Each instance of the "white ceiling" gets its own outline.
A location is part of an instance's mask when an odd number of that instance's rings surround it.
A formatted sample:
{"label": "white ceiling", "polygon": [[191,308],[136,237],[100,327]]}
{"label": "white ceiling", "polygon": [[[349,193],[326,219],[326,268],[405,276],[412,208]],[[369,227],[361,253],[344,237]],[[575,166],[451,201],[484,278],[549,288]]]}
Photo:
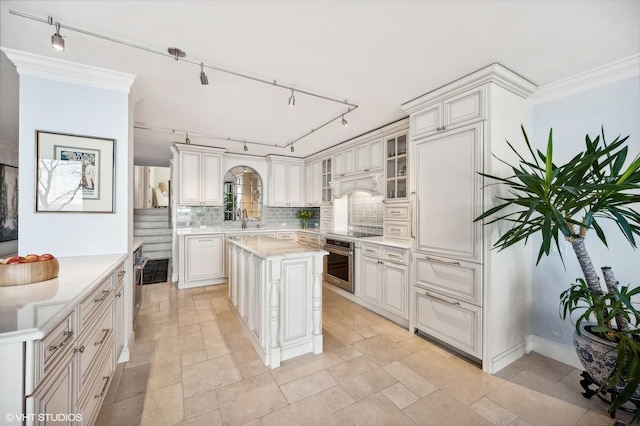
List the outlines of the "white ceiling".
{"label": "white ceiling", "polygon": [[[540,86],[639,53],[640,49],[640,0],[551,0],[290,1],[1,1],[0,6],[0,46],[134,74],[140,99],[135,108],[135,121],[147,127],[190,132],[191,143],[228,148],[229,152],[243,152],[241,143],[195,136],[199,134],[266,143],[280,146],[249,145],[249,155],[277,154],[304,157],[406,116],[399,105],[491,63],[498,62]],[[185,51],[189,59],[195,60],[357,104],[359,108],[346,116],[351,126],[344,128],[338,119],[295,144],[295,154],[282,146],[346,111],[346,106],[296,93],[296,107],[286,106],[291,92],[208,69],[209,86],[199,84],[199,66],[63,29],[67,49],[60,54],[49,46],[54,27],[8,13],[12,10],[44,18],[51,15],[55,21],[161,51],[175,45]],[[17,73],[4,54],[0,54],[0,139],[17,143]],[[135,129],[135,163],[142,165],[168,165],[170,143],[184,140],[184,135]]]}

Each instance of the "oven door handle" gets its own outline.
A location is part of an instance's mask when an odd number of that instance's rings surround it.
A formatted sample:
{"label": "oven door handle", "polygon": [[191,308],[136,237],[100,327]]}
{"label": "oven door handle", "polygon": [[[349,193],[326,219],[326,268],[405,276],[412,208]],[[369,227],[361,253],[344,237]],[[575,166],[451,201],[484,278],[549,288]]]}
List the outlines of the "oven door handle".
{"label": "oven door handle", "polygon": [[149,259],[147,258],[143,258],[145,259],[141,262],[139,262],[134,265],[134,269],[139,270],[143,270],[145,267]]}
{"label": "oven door handle", "polygon": [[332,253],[346,255],[351,256],[355,255],[353,250],[346,250],[340,249],[330,246],[324,246],[324,250]]}

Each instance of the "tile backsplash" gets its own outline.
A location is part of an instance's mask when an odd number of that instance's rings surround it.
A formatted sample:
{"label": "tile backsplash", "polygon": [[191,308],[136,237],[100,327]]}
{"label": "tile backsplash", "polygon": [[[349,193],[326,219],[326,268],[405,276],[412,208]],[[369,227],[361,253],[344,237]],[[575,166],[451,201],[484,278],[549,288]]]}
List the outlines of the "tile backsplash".
{"label": "tile backsplash", "polygon": [[[176,222],[177,228],[207,226],[205,227],[237,228],[241,228],[241,221],[224,221],[224,216],[223,207],[177,206]],[[248,228],[257,228],[258,224],[262,228],[296,228],[300,227],[300,219],[297,218],[297,212],[302,208],[298,207],[275,207],[263,206],[262,217],[261,221],[248,221]],[[315,212],[314,218],[307,222],[307,227],[312,229],[318,226],[319,222],[320,210],[318,207],[304,207]]]}
{"label": "tile backsplash", "polygon": [[382,235],[384,210],[383,195],[372,195],[366,192],[358,191],[350,194],[348,201],[348,223],[351,230],[372,235]]}

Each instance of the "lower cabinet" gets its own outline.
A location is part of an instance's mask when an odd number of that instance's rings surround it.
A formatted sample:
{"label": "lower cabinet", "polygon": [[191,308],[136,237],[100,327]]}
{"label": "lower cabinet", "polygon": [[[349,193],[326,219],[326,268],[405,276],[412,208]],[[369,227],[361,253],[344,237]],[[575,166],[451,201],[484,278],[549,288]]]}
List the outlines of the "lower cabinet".
{"label": "lower cabinet", "polygon": [[373,307],[380,308],[375,311],[396,322],[408,325],[409,312],[408,307],[409,294],[408,289],[408,250],[399,248],[370,244],[363,244],[360,251],[359,268],[356,277],[356,296]]}
{"label": "lower cabinet", "polygon": [[219,284],[223,282],[225,277],[224,260],[224,244],[225,238],[224,234],[203,234],[199,235],[190,235],[180,236],[179,243],[179,264],[180,266],[178,288],[182,289],[206,285]]}

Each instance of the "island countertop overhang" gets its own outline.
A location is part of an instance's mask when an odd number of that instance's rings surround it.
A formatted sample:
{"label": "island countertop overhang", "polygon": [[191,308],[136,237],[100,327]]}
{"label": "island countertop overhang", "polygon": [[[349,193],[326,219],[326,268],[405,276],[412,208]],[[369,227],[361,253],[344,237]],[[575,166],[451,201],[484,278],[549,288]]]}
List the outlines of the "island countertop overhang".
{"label": "island countertop overhang", "polygon": [[282,257],[295,257],[307,255],[310,253],[315,254],[328,255],[328,252],[321,249],[301,245],[295,242],[282,240],[264,235],[253,235],[251,236],[228,236],[227,241],[244,249],[262,258],[267,258],[279,256]]}

